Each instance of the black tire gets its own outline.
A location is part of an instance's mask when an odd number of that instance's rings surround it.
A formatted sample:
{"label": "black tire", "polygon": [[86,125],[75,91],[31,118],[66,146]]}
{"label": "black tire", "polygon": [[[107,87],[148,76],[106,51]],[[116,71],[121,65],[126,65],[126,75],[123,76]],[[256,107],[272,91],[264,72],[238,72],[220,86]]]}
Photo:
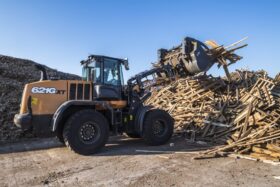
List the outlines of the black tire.
{"label": "black tire", "polygon": [[103,115],[98,112],[91,110],[82,110],[75,113],[74,115],[70,116],[66,123],[63,131],[63,135],[64,141],[67,147],[68,147],[75,152],[79,154],[85,155],[89,155],[95,153],[101,149],[106,143],[108,139],[109,135],[109,127],[108,123],[106,119]]}
{"label": "black tire", "polygon": [[127,136],[131,138],[141,138],[141,136],[137,133],[126,133]]}
{"label": "black tire", "polygon": [[172,137],[174,126],[174,121],[173,119],[166,111],[158,109],[155,109],[148,111],[146,115],[145,115],[143,131],[143,137],[147,144],[150,145],[161,145],[165,143]]}

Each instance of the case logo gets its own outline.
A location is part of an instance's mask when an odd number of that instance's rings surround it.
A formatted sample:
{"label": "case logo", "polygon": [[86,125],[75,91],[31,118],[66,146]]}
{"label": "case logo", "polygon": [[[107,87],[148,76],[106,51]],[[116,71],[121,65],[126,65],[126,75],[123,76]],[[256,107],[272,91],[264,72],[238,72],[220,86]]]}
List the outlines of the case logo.
{"label": "case logo", "polygon": [[33,87],[31,90],[32,93],[39,94],[64,94],[65,92],[65,90],[57,90],[56,88],[40,87]]}

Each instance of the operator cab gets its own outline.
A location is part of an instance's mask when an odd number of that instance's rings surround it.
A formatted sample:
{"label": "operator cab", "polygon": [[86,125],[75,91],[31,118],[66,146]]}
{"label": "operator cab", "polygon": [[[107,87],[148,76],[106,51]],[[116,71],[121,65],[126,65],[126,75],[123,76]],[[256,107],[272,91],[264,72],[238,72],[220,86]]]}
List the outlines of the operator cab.
{"label": "operator cab", "polygon": [[111,57],[96,55],[90,55],[87,60],[81,61],[81,63],[83,66],[82,79],[86,81],[93,81],[93,95],[94,99],[101,100],[122,100],[123,87],[124,84],[122,68],[123,65],[127,71],[129,69],[128,64],[128,59],[120,59]]}

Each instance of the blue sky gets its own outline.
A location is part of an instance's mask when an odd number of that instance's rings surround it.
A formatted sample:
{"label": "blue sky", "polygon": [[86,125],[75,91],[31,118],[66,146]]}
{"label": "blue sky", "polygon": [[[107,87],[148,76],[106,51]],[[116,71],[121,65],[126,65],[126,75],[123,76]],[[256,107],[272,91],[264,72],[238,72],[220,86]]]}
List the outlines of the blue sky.
{"label": "blue sky", "polygon": [[[29,59],[42,63],[59,70],[77,74],[81,73],[80,61],[90,54],[100,54],[129,59],[131,70],[125,73],[126,79],[136,73],[148,69],[157,58],[157,48],[169,48],[180,43],[186,35],[203,41],[214,38],[218,43],[227,45],[247,36],[249,46],[237,52],[245,58],[231,67],[231,71],[237,68],[248,68],[252,70],[265,69],[273,77],[280,69],[279,57],[280,31],[280,1],[274,0],[263,1],[259,0],[244,1],[244,0],[227,1],[211,0],[213,1],[163,0],[153,1],[149,0],[111,1],[107,0],[93,1],[47,0],[22,0],[0,0],[0,54]],[[223,71],[215,66],[209,71],[216,75],[222,75]]]}

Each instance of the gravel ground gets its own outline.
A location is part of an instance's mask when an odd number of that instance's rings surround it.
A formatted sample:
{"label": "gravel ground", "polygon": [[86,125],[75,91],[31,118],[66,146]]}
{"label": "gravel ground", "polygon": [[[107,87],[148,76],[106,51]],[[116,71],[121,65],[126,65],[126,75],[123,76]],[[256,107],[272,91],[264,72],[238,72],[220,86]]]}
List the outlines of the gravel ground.
{"label": "gravel ground", "polygon": [[[53,138],[29,140],[24,142],[9,144],[0,147],[0,166],[2,170],[0,174],[0,186],[103,186],[190,186],[275,186],[279,186],[279,181],[276,176],[280,176],[280,167],[250,160],[229,158],[220,158],[197,160],[191,158],[196,154],[190,152],[196,149],[205,149],[206,147],[193,143],[189,143],[183,138],[174,137],[170,142],[175,144],[171,147],[170,144],[155,147],[147,146],[139,139],[130,139],[123,137],[112,137],[107,145],[100,153],[90,156],[80,156],[70,151]],[[139,150],[150,150],[150,153],[139,152]],[[168,151],[163,153],[158,151]]]}

